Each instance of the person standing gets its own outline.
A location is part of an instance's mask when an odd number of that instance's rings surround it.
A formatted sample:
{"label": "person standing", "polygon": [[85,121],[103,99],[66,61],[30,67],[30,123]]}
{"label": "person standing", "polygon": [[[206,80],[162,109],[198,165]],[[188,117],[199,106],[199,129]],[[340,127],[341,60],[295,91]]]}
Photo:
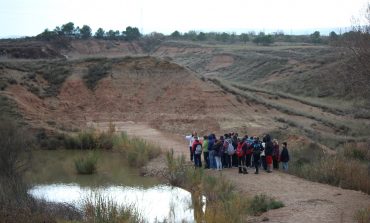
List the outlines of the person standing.
{"label": "person standing", "polygon": [[209,161],[208,145],[208,136],[205,135],[203,138],[203,154],[204,158],[205,168],[208,169],[210,168]]}
{"label": "person standing", "polygon": [[255,137],[254,141],[252,145],[253,149],[253,160],[255,168],[256,169],[255,174],[259,174],[259,170],[260,162],[261,153],[263,150],[262,144],[258,137]]}
{"label": "person standing", "polygon": [[216,165],[216,169],[220,171],[222,170],[222,164],[221,157],[222,157],[224,152],[223,149],[224,137],[222,136],[221,135],[219,140],[216,140],[216,143],[214,145],[214,149]]}
{"label": "person standing", "polygon": [[211,169],[215,169],[216,167],[215,157],[215,153],[214,149],[215,139],[214,134],[210,134],[208,137],[208,152],[209,166]]}
{"label": "person standing", "polygon": [[287,143],[285,142],[282,143],[283,148],[280,156],[280,160],[282,163],[282,167],[284,171],[287,171],[288,169],[288,163],[290,159],[289,153],[287,147]]}
{"label": "person standing", "polygon": [[273,142],[273,168],[275,169],[279,169],[280,152],[279,148],[279,144],[277,139],[274,139]]}
{"label": "person standing", "polygon": [[199,140],[197,136],[194,137],[194,142],[192,146],[192,150],[194,155],[194,163],[195,167],[202,167],[201,157],[202,151],[202,144]]}
{"label": "person standing", "polygon": [[192,148],[194,141],[194,137],[198,136],[196,135],[198,134],[194,131],[191,135],[185,136],[185,138],[189,143],[190,160],[192,163],[194,159],[193,148]]}
{"label": "person standing", "polygon": [[238,173],[243,173],[243,170],[245,166],[245,154],[243,148],[243,147],[245,143],[243,140],[238,139],[238,146],[236,148],[236,152],[235,152],[238,158],[238,165],[239,169]]}
{"label": "person standing", "polygon": [[270,173],[272,172],[272,168],[273,158],[272,159],[273,153],[273,144],[271,140],[271,138],[269,134],[268,133],[265,137],[265,152],[266,160],[267,172]]}

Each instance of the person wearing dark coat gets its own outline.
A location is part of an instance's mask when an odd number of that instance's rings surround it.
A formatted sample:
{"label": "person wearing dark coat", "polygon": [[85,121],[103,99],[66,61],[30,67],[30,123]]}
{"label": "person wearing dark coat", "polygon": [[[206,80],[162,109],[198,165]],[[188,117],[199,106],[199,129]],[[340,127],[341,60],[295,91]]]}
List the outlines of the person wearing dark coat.
{"label": "person wearing dark coat", "polygon": [[270,135],[267,134],[264,139],[265,145],[265,152],[267,168],[266,172],[271,173],[272,171],[272,165],[273,161],[272,157],[273,153],[273,143],[272,143]]}
{"label": "person wearing dark coat", "polygon": [[280,153],[278,140],[276,139],[274,139],[273,142],[273,168],[275,169],[279,169]]}
{"label": "person wearing dark coat", "polygon": [[263,147],[261,142],[258,137],[255,137],[254,141],[252,145],[253,151],[253,160],[255,168],[256,169],[255,174],[258,174],[259,172],[260,160],[261,152],[263,151]]}
{"label": "person wearing dark coat", "polygon": [[287,144],[288,143],[284,142],[282,143],[283,147],[280,157],[280,162],[282,162],[282,167],[284,171],[287,171],[288,169],[288,163],[290,159],[289,153],[287,148]]}

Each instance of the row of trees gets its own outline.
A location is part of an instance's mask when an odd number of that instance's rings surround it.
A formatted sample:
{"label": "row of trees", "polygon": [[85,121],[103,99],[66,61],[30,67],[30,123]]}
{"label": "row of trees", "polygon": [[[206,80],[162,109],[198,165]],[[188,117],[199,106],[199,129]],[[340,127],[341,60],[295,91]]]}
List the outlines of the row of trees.
{"label": "row of trees", "polygon": [[99,39],[114,39],[118,40],[118,39],[130,41],[137,40],[142,36],[137,27],[133,27],[129,26],[123,31],[115,30],[104,31],[104,29],[100,28],[93,35],[91,27],[87,25],[84,25],[80,28],[78,25],[76,28],[73,22],[69,22],[61,26],[62,27],[57,26],[54,30],[50,30],[46,29],[43,32],[36,36],[36,38],[44,40],[51,40],[59,38],[83,39],[88,39],[93,37]]}
{"label": "row of trees", "polygon": [[[257,34],[254,32],[242,33],[238,35],[234,33],[228,33],[224,32],[220,33],[212,32],[206,33],[202,32],[190,31],[183,34],[175,30],[170,36],[170,38],[197,41],[216,41],[227,42],[231,43],[239,41],[245,43],[251,41],[258,45],[270,45],[276,41],[283,42],[303,42],[319,44],[320,43],[328,43],[329,37],[325,36],[321,36],[320,32],[316,31],[309,35],[286,35],[283,31],[279,31],[269,34],[264,33],[266,32],[260,32]],[[333,30],[334,35],[338,36]]]}
{"label": "row of trees", "polygon": [[40,34],[36,38],[44,40],[51,40],[60,38],[83,39],[95,38],[97,39],[120,40],[132,41],[142,39],[152,42],[158,42],[158,40],[171,39],[179,40],[202,41],[215,41],[227,43],[242,42],[246,43],[250,41],[258,45],[269,45],[275,42],[302,42],[318,44],[324,44],[336,42],[344,37],[353,34],[344,33],[343,35],[339,35],[333,31],[327,36],[322,36],[318,30],[309,35],[287,35],[282,31],[278,31],[270,34],[266,34],[263,32],[258,33],[252,32],[238,34],[234,33],[218,32],[204,32],[190,31],[183,33],[176,31],[167,36],[163,34],[155,32],[146,35],[142,35],[137,27],[128,26],[124,31],[114,30],[106,31],[100,27],[94,34],[88,25],[84,25],[80,28],[79,26],[75,27],[74,23],[70,22],[61,26],[57,26],[54,30],[50,30],[46,29]]}

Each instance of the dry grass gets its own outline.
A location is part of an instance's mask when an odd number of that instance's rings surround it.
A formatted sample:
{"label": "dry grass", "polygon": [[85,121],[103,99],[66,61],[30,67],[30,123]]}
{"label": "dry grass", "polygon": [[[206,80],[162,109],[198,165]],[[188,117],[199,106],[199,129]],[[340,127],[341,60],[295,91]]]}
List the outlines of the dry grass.
{"label": "dry grass", "polygon": [[[343,153],[338,153],[334,155],[325,155],[317,145],[313,144],[301,149],[290,150],[292,159],[289,171],[290,173],[310,180],[342,187],[342,188],[349,189],[360,190],[366,193],[370,194],[370,182],[369,173],[370,161],[364,161],[364,158],[358,159],[358,152],[354,153],[352,151],[362,151],[363,149],[351,146],[352,150],[349,150],[347,145],[345,148]],[[356,154],[355,158],[352,154]]]}
{"label": "dry grass", "polygon": [[133,205],[130,205],[127,207],[120,206],[116,203],[110,198],[103,197],[99,194],[95,193],[83,201],[84,222],[89,223],[135,223],[144,222],[143,218]]}
{"label": "dry grass", "polygon": [[357,222],[360,223],[370,223],[370,207],[366,207],[368,208],[364,208],[357,211],[354,217]]}
{"label": "dry grass", "polygon": [[118,150],[125,154],[126,158],[128,161],[130,166],[135,167],[141,167],[145,165],[150,160],[157,157],[161,154],[161,150],[159,146],[148,143],[144,140],[136,137],[131,138],[124,132],[119,135],[115,135],[113,141],[114,149]]}

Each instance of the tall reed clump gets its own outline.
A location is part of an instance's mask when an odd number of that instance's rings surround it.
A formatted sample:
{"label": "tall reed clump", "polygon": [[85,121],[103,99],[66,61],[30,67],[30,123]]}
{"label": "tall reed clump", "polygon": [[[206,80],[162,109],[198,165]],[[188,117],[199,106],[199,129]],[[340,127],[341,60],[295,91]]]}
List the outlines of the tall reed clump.
{"label": "tall reed clump", "polygon": [[157,157],[161,154],[161,150],[159,146],[151,144],[142,139],[135,137],[130,137],[124,132],[120,133],[122,134],[114,136],[113,147],[116,149],[124,153],[127,159],[130,166],[135,167],[141,167],[145,165],[150,160]]}
{"label": "tall reed clump", "polygon": [[292,159],[291,158],[289,173],[296,175],[303,178],[318,182],[330,184],[335,186],[339,186],[346,189],[360,190],[366,193],[370,194],[370,179],[369,175],[370,167],[370,161],[367,157],[367,150],[357,145],[358,144],[345,145],[343,149],[338,151],[337,154],[331,155],[325,154],[319,146],[315,144],[311,144],[304,148],[298,149],[290,150]]}
{"label": "tall reed clump", "polygon": [[[245,222],[249,214],[260,214],[255,211],[251,212],[253,200],[247,198],[245,194],[236,191],[234,185],[225,179],[221,175],[218,177],[211,176],[204,173],[203,169],[196,169],[192,166],[185,165],[185,156],[175,157],[173,151],[169,151],[166,155],[167,161],[167,172],[164,177],[173,185],[183,187],[191,193],[195,219],[198,222]],[[270,204],[272,199],[268,200],[266,197],[266,202],[269,208],[276,207],[279,205]],[[205,211],[202,210],[205,204]]]}
{"label": "tall reed clump", "polygon": [[142,215],[136,210],[135,206],[131,205],[125,207],[119,205],[110,198],[103,197],[100,193],[94,193],[83,201],[84,222],[91,223],[129,223],[127,222],[134,223],[140,223],[145,221]]}
{"label": "tall reed clump", "polygon": [[[28,194],[29,186],[23,179],[23,174],[31,166],[30,157],[30,151],[33,141],[28,132],[12,120],[0,117],[0,222],[14,223],[21,222],[27,223],[40,222],[56,222],[57,217],[62,220],[71,213],[76,217],[72,219],[79,219],[78,214],[74,215],[75,211],[71,209],[38,200]],[[57,214],[62,212],[65,212],[63,214],[59,215]]]}
{"label": "tall reed clump", "polygon": [[[72,136],[64,136],[65,149],[97,150],[113,150],[123,153],[128,161],[129,165],[132,167],[141,167],[145,165],[150,160],[157,157],[161,154],[161,149],[156,145],[151,144],[142,139],[135,137],[130,137],[124,132],[119,134],[115,132],[115,126],[110,123],[108,131],[102,132],[98,132],[95,130],[88,130],[81,132],[76,135]],[[78,160],[78,165],[85,164],[80,167],[96,162],[95,156],[89,156]]]}
{"label": "tall reed clump", "polygon": [[84,156],[80,157],[74,161],[75,165],[75,168],[78,174],[91,174],[95,173],[97,169],[98,154],[96,151],[88,153],[86,156]]}
{"label": "tall reed clump", "polygon": [[369,223],[370,221],[370,205],[368,208],[364,208],[359,210],[356,212],[354,217],[355,219],[358,223]]}
{"label": "tall reed clump", "polygon": [[173,150],[170,151],[166,153],[166,157],[167,165],[166,163],[167,169],[167,173],[165,177],[170,184],[174,186],[180,186],[185,184],[187,169],[185,165],[185,159],[184,155],[176,158],[175,159]]}

